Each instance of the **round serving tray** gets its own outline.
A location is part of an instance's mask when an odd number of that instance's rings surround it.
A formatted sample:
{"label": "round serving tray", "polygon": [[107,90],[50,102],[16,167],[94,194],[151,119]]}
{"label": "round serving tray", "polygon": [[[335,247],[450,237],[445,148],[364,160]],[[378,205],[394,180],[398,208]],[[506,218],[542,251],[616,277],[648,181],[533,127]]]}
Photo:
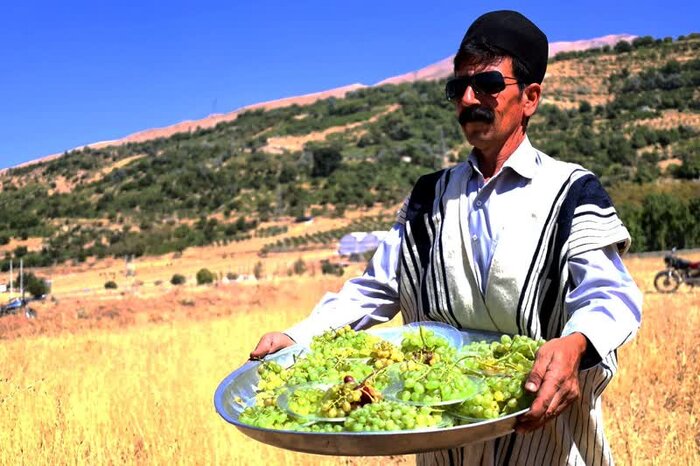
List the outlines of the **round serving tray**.
{"label": "round serving tray", "polygon": [[[452,427],[421,430],[390,432],[362,432],[314,433],[258,428],[239,422],[239,415],[245,407],[245,400],[253,400],[258,379],[257,368],[260,363],[256,361],[250,361],[229,375],[220,383],[215,393],[214,400],[215,409],[223,419],[234,425],[245,435],[266,444],[295,451],[318,454],[345,456],[379,456],[409,454],[456,447],[462,445],[480,442],[506,435],[513,431],[517,416],[524,414],[525,410],[496,419]],[[276,361],[284,367],[291,365],[298,354],[308,351],[306,348],[295,345],[267,357]],[[500,335],[494,333],[462,331],[464,342],[499,339]],[[369,332],[394,342],[406,327],[373,329]]]}

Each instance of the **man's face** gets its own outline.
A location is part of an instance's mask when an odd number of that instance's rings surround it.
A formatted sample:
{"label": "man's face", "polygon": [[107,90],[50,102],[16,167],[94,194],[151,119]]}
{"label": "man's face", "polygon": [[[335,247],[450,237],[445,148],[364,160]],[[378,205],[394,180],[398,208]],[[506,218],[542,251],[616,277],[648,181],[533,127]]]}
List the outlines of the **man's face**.
{"label": "man's face", "polygon": [[[467,88],[461,99],[457,100],[455,104],[457,116],[467,139],[471,145],[483,152],[500,149],[511,136],[521,128],[524,115],[524,101],[523,94],[513,79],[506,79],[507,86],[501,92],[492,95],[488,94],[476,93],[471,85]],[[490,65],[465,65],[456,71],[456,76],[471,76],[477,73],[488,71],[499,71],[505,77],[513,77],[512,62],[511,58],[505,58],[498,63]],[[482,118],[491,113],[494,119],[489,123]],[[471,109],[472,121],[466,118]]]}

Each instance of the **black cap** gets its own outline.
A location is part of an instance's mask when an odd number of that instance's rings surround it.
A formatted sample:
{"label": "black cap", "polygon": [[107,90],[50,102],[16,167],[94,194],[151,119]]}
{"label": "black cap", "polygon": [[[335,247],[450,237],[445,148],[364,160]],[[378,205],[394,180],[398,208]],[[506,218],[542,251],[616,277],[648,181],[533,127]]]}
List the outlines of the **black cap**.
{"label": "black cap", "polygon": [[544,78],[547,66],[548,56],[548,40],[545,34],[531,21],[519,12],[508,10],[500,10],[486,13],[475,20],[469,28],[462,41],[460,47],[469,42],[481,42],[494,47],[503,51],[508,55],[519,59],[528,70],[528,82],[541,83]]}

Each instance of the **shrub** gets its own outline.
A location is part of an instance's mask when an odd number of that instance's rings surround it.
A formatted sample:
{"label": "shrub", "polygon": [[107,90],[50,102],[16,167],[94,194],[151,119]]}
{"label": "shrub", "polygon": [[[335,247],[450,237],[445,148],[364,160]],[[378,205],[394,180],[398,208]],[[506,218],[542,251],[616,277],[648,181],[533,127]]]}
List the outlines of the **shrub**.
{"label": "shrub", "polygon": [[180,274],[174,274],[169,282],[173,285],[180,285],[184,284],[186,281],[186,277]]}
{"label": "shrub", "polygon": [[263,266],[262,262],[258,261],[254,267],[253,273],[256,279],[261,279],[263,275]]}
{"label": "shrub", "polygon": [[117,283],[115,281],[111,280],[105,283],[104,286],[105,289],[117,289],[118,287]]}
{"label": "shrub", "polygon": [[299,258],[293,265],[293,270],[294,274],[299,275],[303,275],[306,270],[306,265],[303,259]]}
{"label": "shrub", "polygon": [[200,285],[213,283],[215,279],[215,275],[209,270],[204,267],[197,272],[196,276],[197,284]]}
{"label": "shrub", "polygon": [[341,265],[332,263],[326,259],[321,261],[321,269],[323,274],[342,276],[344,271]]}

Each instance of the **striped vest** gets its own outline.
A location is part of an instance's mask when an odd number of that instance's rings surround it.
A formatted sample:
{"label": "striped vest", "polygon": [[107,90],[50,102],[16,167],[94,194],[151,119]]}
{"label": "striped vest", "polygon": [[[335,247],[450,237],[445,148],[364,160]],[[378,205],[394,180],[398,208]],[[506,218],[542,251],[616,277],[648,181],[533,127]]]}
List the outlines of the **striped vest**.
{"label": "striped vest", "polygon": [[[594,175],[577,165],[559,162],[541,153],[542,167],[519,195],[525,196],[527,208],[512,212],[512,226],[502,232],[489,269],[487,286],[484,295],[478,286],[467,219],[466,190],[469,171],[466,163],[420,177],[398,218],[406,226],[399,262],[399,298],[404,322],[430,320],[446,322],[458,328],[485,330],[549,339],[559,336],[568,318],[563,299],[570,288],[567,259],[579,253],[616,244],[621,252],[625,252],[630,242],[629,234],[617,215],[608,195]],[[481,444],[418,455],[418,464],[515,464],[520,465],[613,464],[610,449],[603,432],[600,396],[616,371],[616,356],[615,352],[602,356],[602,361],[580,373],[581,399],[560,416],[537,431],[524,435],[514,434]]]}

